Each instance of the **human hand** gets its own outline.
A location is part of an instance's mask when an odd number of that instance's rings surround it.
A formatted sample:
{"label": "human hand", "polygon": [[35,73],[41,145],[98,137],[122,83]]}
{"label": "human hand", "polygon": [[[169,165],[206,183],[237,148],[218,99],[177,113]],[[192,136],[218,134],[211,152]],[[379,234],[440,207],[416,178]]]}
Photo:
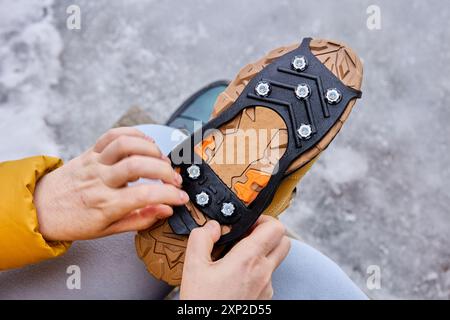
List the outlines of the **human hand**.
{"label": "human hand", "polygon": [[285,234],[285,227],[277,220],[268,216],[261,216],[248,236],[240,241],[222,258],[212,262],[211,255],[214,243],[220,238],[221,233],[219,224],[215,221],[211,220],[202,227],[194,229],[190,234],[184,264],[180,295],[180,299],[271,299],[273,294],[271,279],[273,272],[285,258],[290,248],[290,240]]}
{"label": "human hand", "polygon": [[[188,201],[188,195],[180,189],[182,178],[171,166],[168,158],[162,154],[152,139],[147,137],[135,128],[116,128],[109,131],[97,140],[95,145],[63,166],[44,176],[37,184],[34,196],[34,201],[37,211],[40,232],[46,240],[67,241],[96,238],[127,231],[146,229],[159,219],[166,218],[172,214],[172,205],[182,205]],[[140,178],[159,179],[164,183],[146,184],[130,186],[126,184]]]}

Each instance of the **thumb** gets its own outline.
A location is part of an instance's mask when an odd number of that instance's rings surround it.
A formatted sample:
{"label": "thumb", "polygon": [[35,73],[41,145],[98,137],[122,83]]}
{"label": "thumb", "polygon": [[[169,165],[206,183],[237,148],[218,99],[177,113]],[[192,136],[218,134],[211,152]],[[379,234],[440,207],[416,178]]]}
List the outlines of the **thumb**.
{"label": "thumb", "polygon": [[211,253],[214,246],[214,243],[218,241],[221,235],[221,231],[220,224],[214,220],[209,220],[204,226],[194,229],[190,234],[187,246],[186,253],[186,259],[185,263],[195,262],[199,261],[206,262],[212,262]]}

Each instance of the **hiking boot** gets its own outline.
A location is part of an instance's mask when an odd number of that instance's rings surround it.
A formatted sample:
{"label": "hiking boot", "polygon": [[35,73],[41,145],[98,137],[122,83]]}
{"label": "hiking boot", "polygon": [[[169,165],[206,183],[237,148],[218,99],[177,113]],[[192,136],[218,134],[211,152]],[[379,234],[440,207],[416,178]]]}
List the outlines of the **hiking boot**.
{"label": "hiking boot", "polygon": [[203,127],[203,135],[193,134],[169,155],[175,167],[183,177],[183,189],[190,195],[190,201],[184,206],[174,207],[174,215],[137,234],[135,239],[138,256],[143,260],[152,275],[172,285],[180,285],[188,237],[191,230],[206,223],[210,219],[218,220],[222,227],[222,235],[216,245],[213,255],[218,258],[237,241],[242,238],[261,214],[277,216],[289,206],[293,192],[297,184],[337,134],[348,117],[357,99],[361,97],[361,87],[363,70],[361,61],[350,48],[340,42],[306,38],[301,43],[275,49],[259,60],[242,68],[236,77],[217,98],[211,118]]}

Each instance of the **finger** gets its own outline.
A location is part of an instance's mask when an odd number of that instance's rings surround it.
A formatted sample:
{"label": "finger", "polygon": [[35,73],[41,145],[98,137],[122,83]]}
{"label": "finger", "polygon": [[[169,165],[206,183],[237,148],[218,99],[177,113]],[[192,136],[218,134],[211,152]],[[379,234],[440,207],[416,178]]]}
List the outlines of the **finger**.
{"label": "finger", "polygon": [[101,153],[99,159],[100,162],[107,165],[111,165],[117,162],[122,159],[131,155],[139,155],[158,158],[162,158],[162,154],[158,147],[153,143],[148,140],[141,137],[125,136],[120,136],[109,144],[104,149]]}
{"label": "finger", "polygon": [[271,264],[273,269],[273,271],[277,268],[286,257],[289,252],[291,244],[289,237],[285,236],[284,235],[278,246],[275,247],[267,256],[267,258]]}
{"label": "finger", "polygon": [[259,218],[250,234],[239,242],[231,249],[229,254],[242,256],[243,255],[247,256],[249,255],[254,256],[256,255],[265,256],[275,248],[280,242],[285,233],[285,229],[281,222],[272,217],[263,215]]}
{"label": "finger", "polygon": [[275,219],[276,221],[277,219],[272,217],[272,216],[265,215],[261,215],[257,220],[247,231],[247,235],[251,234],[255,228],[256,228],[260,225],[264,223],[269,222]]}
{"label": "finger", "polygon": [[186,253],[185,264],[187,263],[189,268],[189,264],[200,262],[212,262],[211,253],[213,249],[214,245],[219,239],[221,235],[221,230],[220,226],[218,222],[214,220],[210,220],[202,227],[195,228],[190,234],[187,246]]}
{"label": "finger", "polygon": [[269,282],[264,288],[261,292],[257,299],[260,300],[271,300],[273,296],[274,290],[273,291],[272,281],[270,280]]}
{"label": "finger", "polygon": [[125,232],[134,231],[144,230],[150,227],[156,222],[161,219],[167,218],[173,214],[173,210],[170,206],[161,204],[159,205],[150,205],[142,209],[137,210],[118,221],[114,223],[109,227],[107,228],[107,232],[110,234]]}
{"label": "finger", "polygon": [[[109,130],[98,139],[94,146],[93,151],[98,153],[102,152],[105,147],[113,141],[122,135],[139,137],[144,138],[147,136],[142,132],[137,129],[129,127],[121,127],[119,128],[114,128]],[[152,140],[154,139],[148,138],[146,138]]]}
{"label": "finger", "polygon": [[150,205],[141,209],[138,210],[139,213],[144,215],[150,213],[156,213],[156,217],[159,219],[162,219],[167,217],[173,214],[173,209],[171,206],[163,204],[160,204],[156,205]]}
{"label": "finger", "polygon": [[108,204],[110,212],[112,213],[112,220],[117,220],[122,218],[132,211],[152,205],[166,204],[167,205],[176,206],[185,204],[189,199],[187,193],[169,184],[142,184],[140,185],[130,186],[120,189],[113,190],[113,200]]}
{"label": "finger", "polygon": [[145,156],[133,155],[135,156],[128,157],[115,164],[104,169],[103,176],[105,182],[109,187],[117,188],[122,186],[129,182],[135,181],[140,178],[161,180],[166,183],[172,184],[176,186],[181,186],[182,180],[180,174],[175,171],[170,164],[165,161],[164,160]]}

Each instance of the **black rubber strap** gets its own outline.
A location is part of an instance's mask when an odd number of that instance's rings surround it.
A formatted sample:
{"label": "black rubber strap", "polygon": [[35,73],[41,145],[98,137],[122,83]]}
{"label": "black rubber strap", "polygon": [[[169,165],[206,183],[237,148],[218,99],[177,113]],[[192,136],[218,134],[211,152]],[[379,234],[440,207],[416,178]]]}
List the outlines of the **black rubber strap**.
{"label": "black rubber strap", "polygon": [[[175,166],[182,166],[182,173],[193,163],[198,163],[206,178],[205,182],[192,180],[184,177],[184,187],[195,206],[195,195],[202,191],[209,192],[211,207],[198,207],[201,211],[210,217],[222,223],[231,225],[231,231],[220,238],[218,244],[224,244],[232,242],[240,238],[251,226],[270,203],[290,164],[302,154],[317,144],[339,119],[343,113],[350,100],[360,97],[362,92],[346,86],[313,55],[309,49],[310,37],[303,40],[300,47],[280,57],[267,66],[249,82],[235,102],[226,110],[202,127],[203,132],[212,129],[220,128],[223,124],[233,119],[247,107],[258,106],[270,108],[279,114],[285,122],[288,130],[288,147],[279,161],[277,171],[273,173],[266,187],[261,190],[255,200],[247,208],[235,195],[193,151],[193,147],[202,141],[203,137],[201,133],[195,133],[183,142],[171,153],[170,157]],[[176,208],[169,222],[174,232],[178,234],[187,234],[198,225],[184,206]],[[232,201],[236,208],[234,222],[226,223],[220,213],[220,206],[222,201]],[[265,81],[270,83],[272,90],[268,97],[260,97],[254,91],[258,81]],[[305,100],[298,99],[295,94],[296,85],[306,83],[311,89],[311,95]],[[308,62],[307,69],[301,72],[295,70],[291,67],[291,63],[295,56],[304,56]],[[341,93],[342,97],[338,103],[330,104],[325,100],[325,90],[335,88]],[[311,137],[305,141],[297,133],[297,129],[302,124],[309,124],[313,128]],[[212,188],[218,192],[213,192]]]}
{"label": "black rubber strap", "polygon": [[[179,168],[183,179],[183,187],[195,204],[196,195],[205,192],[209,198],[209,203],[203,206],[198,206],[203,213],[222,224],[233,224],[237,222],[242,214],[250,214],[250,211],[228,187],[215,173],[207,163],[194,164],[199,167],[201,173],[199,177],[195,179],[190,178],[187,172],[187,168],[191,165],[182,164]],[[232,203],[235,209],[232,215],[226,216],[221,213],[223,203]]]}

